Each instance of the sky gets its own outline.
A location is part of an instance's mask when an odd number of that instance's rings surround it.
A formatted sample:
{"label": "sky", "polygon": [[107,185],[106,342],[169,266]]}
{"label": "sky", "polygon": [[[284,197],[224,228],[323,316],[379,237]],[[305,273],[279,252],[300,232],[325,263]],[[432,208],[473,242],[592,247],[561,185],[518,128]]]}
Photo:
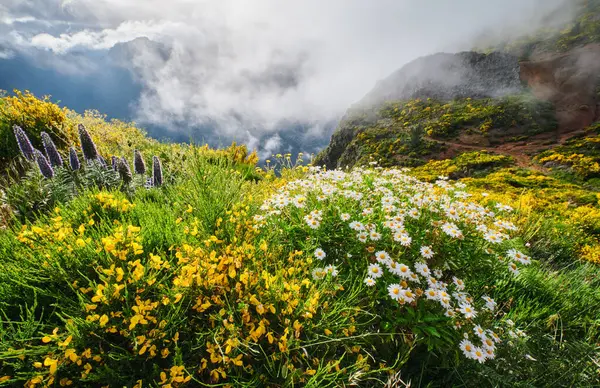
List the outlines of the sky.
{"label": "sky", "polygon": [[[209,141],[235,139],[259,150],[262,156],[289,150],[293,142],[296,151],[314,152],[326,143],[336,123],[348,108],[371,90],[377,82],[410,61],[428,54],[469,50],[484,37],[491,42],[533,32],[549,22],[547,15],[567,0],[252,0],[3,0],[0,4],[0,62],[26,58],[32,67],[26,71],[44,70],[43,81],[57,77],[51,89],[55,98],[65,80],[82,79],[87,88],[94,88],[94,78],[106,98],[114,98],[122,109],[118,115],[153,128],[153,133],[182,139],[193,133]],[[127,70],[132,80],[124,81],[122,75],[111,83],[106,77],[118,68]],[[568,8],[559,14],[562,20],[550,19],[553,23],[566,21],[570,16]],[[129,101],[124,103],[117,97],[120,85]],[[126,44],[137,38],[136,44]]]}

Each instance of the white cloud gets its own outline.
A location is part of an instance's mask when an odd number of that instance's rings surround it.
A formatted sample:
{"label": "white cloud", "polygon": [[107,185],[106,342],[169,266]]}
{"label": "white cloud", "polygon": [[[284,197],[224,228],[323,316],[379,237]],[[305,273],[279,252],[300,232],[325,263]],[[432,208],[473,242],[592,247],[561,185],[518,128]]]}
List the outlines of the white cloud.
{"label": "white cloud", "polygon": [[63,54],[75,48],[83,48],[96,50],[109,49],[118,43],[127,42],[139,37],[147,37],[151,39],[161,39],[169,36],[173,36],[178,29],[177,23],[173,23],[166,21],[129,21],[121,23],[116,29],[105,29],[97,31],[86,29],[72,33],[63,33],[58,36],[54,36],[47,33],[41,33],[36,35],[31,38],[31,45],[36,48],[50,50],[59,54]]}
{"label": "white cloud", "polygon": [[[412,59],[435,52],[469,49],[474,39],[485,29],[490,36],[504,36],[534,30],[541,22],[540,16],[565,0],[433,0],[423,1],[401,0],[311,0],[297,1],[267,0],[170,0],[70,0],[61,2],[60,14],[73,21],[71,31],[38,33],[29,38],[28,45],[60,54],[81,48],[103,50],[139,37],[146,37],[172,48],[168,57],[142,46],[136,49],[133,65],[145,88],[137,106],[137,120],[165,126],[175,130],[186,130],[190,127],[211,127],[216,138],[236,138],[270,152],[281,146],[281,138],[276,133],[282,129],[282,122],[307,124],[302,142],[321,136],[326,123],[338,117],[372,88],[376,82]],[[87,28],[77,28],[77,23],[88,24]]]}
{"label": "white cloud", "polygon": [[260,147],[261,151],[258,156],[262,159],[266,159],[270,157],[279,150],[282,145],[281,138],[280,136],[276,134],[266,140],[264,144]]}
{"label": "white cloud", "polygon": [[12,50],[6,49],[1,49],[0,47],[0,59],[9,59],[13,58],[15,54],[14,53]]}
{"label": "white cloud", "polygon": [[25,23],[32,22],[36,20],[35,18],[31,16],[17,17],[12,17],[9,15],[7,15],[1,18],[0,19],[0,23],[2,23],[8,25],[12,25],[16,23]]}

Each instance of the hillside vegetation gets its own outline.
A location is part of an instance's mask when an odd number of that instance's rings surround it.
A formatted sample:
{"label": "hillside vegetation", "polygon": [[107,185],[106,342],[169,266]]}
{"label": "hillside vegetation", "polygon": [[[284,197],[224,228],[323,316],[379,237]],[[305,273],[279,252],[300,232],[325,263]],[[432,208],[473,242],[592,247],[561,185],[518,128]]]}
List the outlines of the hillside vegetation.
{"label": "hillside vegetation", "polygon": [[570,22],[560,28],[549,28],[541,29],[535,33],[528,36],[524,36],[489,48],[487,51],[504,51],[517,55],[523,59],[528,59],[532,56],[547,53],[565,52],[577,47],[588,44],[600,42],[600,21],[597,16],[600,12],[600,1],[596,0],[577,0],[564,3],[564,8],[556,11],[556,15],[550,15],[550,17],[555,16],[560,20],[561,16],[569,14],[575,10],[576,17]]}
{"label": "hillside vegetation", "polygon": [[[580,174],[570,153],[596,158],[586,137],[539,155],[544,172],[519,166],[511,156],[469,150],[452,159],[427,161],[417,153],[414,169],[383,168],[365,156],[363,168],[328,171],[300,161],[292,165],[290,155],[275,157],[276,167],[258,168],[256,156],[236,144],[222,151],[191,145],[162,144],[149,139],[131,123],[107,122],[98,114],[77,115],[48,101],[25,94],[1,99],[0,128],[17,156],[3,161],[9,168],[3,187],[3,227],[0,237],[0,386],[70,386],[83,387],[286,386],[588,386],[600,384],[600,250],[596,236],[600,229],[599,195],[588,187],[595,177]],[[524,109],[509,98],[504,105],[462,101],[447,105],[431,101],[391,105],[384,110],[392,122],[411,120],[426,124],[418,133],[419,142],[443,149],[445,136],[476,122],[476,132],[483,137],[511,120],[522,126],[546,108]],[[48,149],[31,161],[19,153],[14,124],[20,125],[35,147],[42,149],[39,134],[45,130],[56,145],[63,164],[57,165]],[[122,156],[115,169],[89,157],[90,143],[106,161]],[[74,169],[68,147],[72,146],[81,165]],[[411,146],[409,133],[400,136],[399,146]],[[531,129],[533,135],[546,130],[543,125]],[[161,162],[160,176],[156,171],[155,159]]]}
{"label": "hillside vegetation", "polygon": [[463,148],[481,148],[510,141],[523,141],[534,135],[555,130],[557,124],[554,118],[552,104],[536,99],[526,93],[498,98],[473,99],[469,98],[447,101],[414,99],[387,103],[380,107],[353,113],[341,123],[338,132],[349,132],[352,137],[348,144],[340,145],[338,160],[330,160],[331,146],[316,157],[316,163],[321,163],[330,167],[364,165],[375,159],[388,166],[398,165],[415,167],[433,158],[437,159],[457,155],[451,151],[454,143],[463,140]]}

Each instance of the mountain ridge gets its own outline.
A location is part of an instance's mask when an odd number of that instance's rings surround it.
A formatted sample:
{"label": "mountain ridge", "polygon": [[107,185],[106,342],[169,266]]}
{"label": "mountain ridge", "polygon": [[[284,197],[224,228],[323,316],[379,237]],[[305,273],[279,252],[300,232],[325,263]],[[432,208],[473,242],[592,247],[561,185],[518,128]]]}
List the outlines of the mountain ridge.
{"label": "mountain ridge", "polygon": [[[558,145],[553,139],[563,138],[570,133],[577,134],[598,119],[598,90],[600,70],[600,45],[593,43],[562,53],[553,53],[523,61],[512,55],[498,52],[486,54],[471,52],[452,54],[436,54],[418,59],[404,66],[380,83],[357,104],[349,110],[332,136],[330,145],[317,156],[316,163],[332,168],[351,165],[358,161],[380,156],[361,149],[357,151],[350,146],[361,133],[378,126],[391,117],[380,110],[385,104],[427,101],[435,101],[441,104],[468,100],[485,101],[486,108],[502,103],[502,99],[506,97],[528,95],[521,103],[523,109],[534,111],[545,104],[551,104],[556,125],[544,131],[557,133],[541,137],[548,143],[537,147],[524,147],[530,151],[540,151],[553,144]],[[430,136],[426,139],[445,145],[452,152],[441,152],[436,148],[433,153],[422,155],[421,160],[436,159],[454,156],[464,149],[477,148],[490,149],[498,153],[511,149],[514,156],[519,148],[518,144],[532,135],[527,126],[504,122],[500,127],[493,125],[476,135],[472,131],[479,125],[488,125],[475,119],[463,120],[474,109],[471,103],[462,104],[463,111],[442,112],[440,120],[449,115],[451,120],[461,120],[460,126],[454,134],[455,142]],[[388,137],[400,137],[402,132],[410,132],[413,126],[426,126],[427,122],[414,121],[388,126]],[[538,125],[538,121],[547,119],[543,113],[539,118],[534,114],[529,126]],[[361,117],[361,125],[355,126],[357,117]],[[386,160],[386,165],[402,164]],[[495,120],[492,114],[484,121]],[[423,106],[426,112],[433,106]]]}

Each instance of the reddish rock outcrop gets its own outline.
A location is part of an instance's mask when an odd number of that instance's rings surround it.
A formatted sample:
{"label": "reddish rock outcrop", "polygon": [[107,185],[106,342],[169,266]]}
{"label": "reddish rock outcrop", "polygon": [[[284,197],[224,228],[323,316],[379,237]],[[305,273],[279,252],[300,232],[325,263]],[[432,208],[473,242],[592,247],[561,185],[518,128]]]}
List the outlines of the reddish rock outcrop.
{"label": "reddish rock outcrop", "polygon": [[598,88],[600,76],[600,44],[591,44],[563,54],[551,54],[540,56],[529,61],[520,62],[520,77],[529,87],[537,98],[551,101],[555,107],[560,133],[575,131],[590,125],[600,117],[600,108],[598,98]]}

